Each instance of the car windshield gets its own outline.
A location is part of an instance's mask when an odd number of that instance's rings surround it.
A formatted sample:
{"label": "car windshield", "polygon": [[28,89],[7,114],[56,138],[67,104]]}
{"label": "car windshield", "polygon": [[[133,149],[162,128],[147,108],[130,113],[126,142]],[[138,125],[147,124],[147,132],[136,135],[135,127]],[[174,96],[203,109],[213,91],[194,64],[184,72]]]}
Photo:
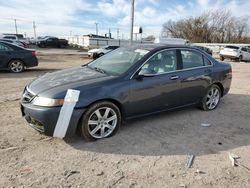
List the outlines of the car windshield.
{"label": "car windshield", "polygon": [[115,50],[88,64],[88,68],[89,67],[98,71],[112,75],[120,75],[124,73],[133,65],[144,56],[149,52],[148,50],[135,48],[117,48],[119,49]]}
{"label": "car windshield", "polygon": [[239,49],[239,47],[235,46],[226,46],[225,48],[235,49]]}

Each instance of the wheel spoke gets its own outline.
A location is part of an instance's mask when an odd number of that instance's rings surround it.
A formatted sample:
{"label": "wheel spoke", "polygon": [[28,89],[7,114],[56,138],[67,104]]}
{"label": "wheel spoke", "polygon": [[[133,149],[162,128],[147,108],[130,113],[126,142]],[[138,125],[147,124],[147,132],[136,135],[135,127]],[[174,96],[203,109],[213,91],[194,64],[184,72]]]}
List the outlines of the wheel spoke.
{"label": "wheel spoke", "polygon": [[102,117],[102,116],[99,109],[95,111],[96,116],[97,114],[98,119],[101,119]]}
{"label": "wheel spoke", "polygon": [[210,100],[212,96],[211,95],[207,95],[207,98]]}
{"label": "wheel spoke", "polygon": [[96,133],[100,128],[99,124],[98,126],[95,127],[91,132],[92,135]]}
{"label": "wheel spoke", "polygon": [[106,108],[105,112],[103,117],[105,118],[109,118],[108,117],[110,111],[110,108]]}
{"label": "wheel spoke", "polygon": [[205,103],[208,105],[211,103],[211,100],[210,100]]}
{"label": "wheel spoke", "polygon": [[98,121],[90,120],[89,119],[88,124],[94,125],[98,125]]}
{"label": "wheel spoke", "polygon": [[114,115],[106,119],[106,122],[109,122],[116,119],[117,118],[116,115]]}
{"label": "wheel spoke", "polygon": [[105,127],[102,127],[101,130],[101,136],[103,137],[105,133]]}
{"label": "wheel spoke", "polygon": [[214,93],[214,96],[217,96],[218,94],[218,90],[216,89]]}
{"label": "wheel spoke", "polygon": [[209,105],[209,109],[212,109],[213,103],[212,101]]}
{"label": "wheel spoke", "polygon": [[113,127],[113,126],[107,123],[105,126],[106,127],[111,130],[115,129]]}

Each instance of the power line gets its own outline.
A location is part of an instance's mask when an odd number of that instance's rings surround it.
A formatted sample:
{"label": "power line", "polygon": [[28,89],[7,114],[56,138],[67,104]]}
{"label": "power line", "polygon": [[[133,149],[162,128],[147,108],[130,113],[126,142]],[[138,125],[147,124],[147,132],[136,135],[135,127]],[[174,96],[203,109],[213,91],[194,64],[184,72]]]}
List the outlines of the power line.
{"label": "power line", "polygon": [[34,38],[36,38],[36,28],[35,21],[33,21],[33,26],[34,34]]}
{"label": "power line", "polygon": [[130,45],[132,45],[133,39],[133,32],[134,18],[134,0],[131,0],[131,21],[130,36]]}
{"label": "power line", "polygon": [[98,24],[99,23],[95,22],[96,28],[96,35],[98,35]]}
{"label": "power line", "polygon": [[16,34],[18,34],[17,27],[16,19],[14,19],[15,26]]}

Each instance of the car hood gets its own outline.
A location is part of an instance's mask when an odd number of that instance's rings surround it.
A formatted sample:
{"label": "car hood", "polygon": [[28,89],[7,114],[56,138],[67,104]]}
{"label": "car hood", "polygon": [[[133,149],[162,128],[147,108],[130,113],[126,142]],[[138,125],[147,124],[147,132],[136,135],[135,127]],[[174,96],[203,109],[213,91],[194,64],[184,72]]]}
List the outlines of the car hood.
{"label": "car hood", "polygon": [[88,66],[84,66],[82,67],[72,68],[54,72],[52,73],[48,73],[38,78],[32,82],[28,85],[29,90],[36,94],[38,94],[48,90],[55,89],[63,86],[64,88],[68,86],[70,88],[78,86],[89,85],[87,84],[95,83],[101,80],[105,80],[105,78],[112,77],[102,73],[100,73],[87,67]]}

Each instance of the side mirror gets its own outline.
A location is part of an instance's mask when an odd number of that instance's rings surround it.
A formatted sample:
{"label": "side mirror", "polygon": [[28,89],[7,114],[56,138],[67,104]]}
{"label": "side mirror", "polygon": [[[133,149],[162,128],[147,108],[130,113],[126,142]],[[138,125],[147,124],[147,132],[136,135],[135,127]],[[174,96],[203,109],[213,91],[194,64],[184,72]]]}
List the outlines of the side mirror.
{"label": "side mirror", "polygon": [[140,80],[144,78],[142,77],[150,77],[154,76],[154,73],[152,72],[153,71],[147,68],[144,68],[140,70],[138,74],[136,74],[134,78]]}
{"label": "side mirror", "polygon": [[148,68],[144,68],[140,70],[138,74],[139,75],[141,75],[145,77],[149,76],[153,76],[154,72],[150,69]]}

